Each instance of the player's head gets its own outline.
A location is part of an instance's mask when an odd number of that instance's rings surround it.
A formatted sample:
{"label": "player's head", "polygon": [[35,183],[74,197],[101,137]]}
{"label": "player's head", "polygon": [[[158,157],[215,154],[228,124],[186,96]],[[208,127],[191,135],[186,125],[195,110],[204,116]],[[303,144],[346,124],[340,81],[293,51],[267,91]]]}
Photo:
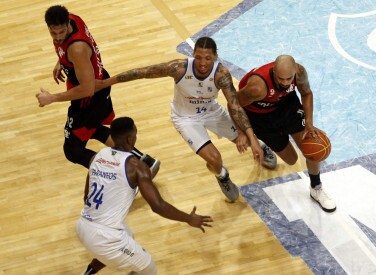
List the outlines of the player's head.
{"label": "player's head", "polygon": [[59,5],[54,5],[56,6],[52,6],[46,10],[45,15],[45,21],[48,27],[50,34],[56,44],[62,44],[69,34],[70,33],[69,14],[68,10],[63,6]]}
{"label": "player's head", "polygon": [[194,63],[194,67],[195,73],[202,77],[206,76],[210,73],[214,63],[217,59],[217,46],[215,42],[212,38],[208,37],[201,37],[196,41],[193,53],[193,56],[195,60]]}
{"label": "player's head", "polygon": [[111,137],[116,147],[120,147],[128,150],[132,150],[136,142],[137,136],[137,129],[132,118],[126,117],[119,117],[121,118],[114,119],[111,124],[110,131]]}
{"label": "player's head", "polygon": [[274,80],[278,87],[276,87],[283,90],[289,88],[291,84],[294,79],[296,72],[296,65],[295,61],[293,57],[289,55],[281,55],[276,58],[275,63],[273,70]]}

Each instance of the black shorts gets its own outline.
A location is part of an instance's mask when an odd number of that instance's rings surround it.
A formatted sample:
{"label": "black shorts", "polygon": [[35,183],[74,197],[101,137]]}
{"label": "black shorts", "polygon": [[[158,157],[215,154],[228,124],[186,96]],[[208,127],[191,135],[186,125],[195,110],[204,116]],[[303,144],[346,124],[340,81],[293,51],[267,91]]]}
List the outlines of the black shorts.
{"label": "black shorts", "polygon": [[257,137],[266,143],[273,151],[278,152],[282,151],[288,144],[290,135],[304,130],[305,126],[305,116],[302,105],[295,91],[293,92],[285,98],[284,102],[273,111],[269,113],[255,113],[245,109],[245,110],[255,133]]}
{"label": "black shorts", "polygon": [[[67,119],[64,130],[65,139],[67,140],[73,135],[83,142],[87,142],[89,139],[94,138],[99,140],[102,142],[106,141],[109,135],[109,131],[102,131],[102,125],[110,125],[115,116],[113,108],[112,101],[110,96],[111,86],[110,87],[103,89],[95,94],[94,96],[89,99],[90,104],[83,108],[72,103],[68,110]],[[108,78],[109,76],[105,70],[104,78]],[[81,103],[76,101],[75,103]]]}

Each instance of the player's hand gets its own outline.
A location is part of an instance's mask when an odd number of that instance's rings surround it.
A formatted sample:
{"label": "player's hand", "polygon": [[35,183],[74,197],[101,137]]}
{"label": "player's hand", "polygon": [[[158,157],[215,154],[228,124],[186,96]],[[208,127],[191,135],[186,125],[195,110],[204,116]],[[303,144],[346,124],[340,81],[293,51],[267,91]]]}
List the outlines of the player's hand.
{"label": "player's hand", "polygon": [[255,142],[252,142],[251,147],[254,159],[257,162],[261,165],[262,165],[264,158],[264,153],[257,140],[257,138]]}
{"label": "player's hand", "polygon": [[243,153],[248,150],[247,149],[249,145],[249,141],[247,136],[243,133],[240,131],[238,131],[238,136],[235,141],[237,148],[239,152],[239,153]]}
{"label": "player's hand", "polygon": [[205,233],[205,231],[204,227],[212,227],[212,225],[208,223],[213,222],[212,218],[209,216],[203,216],[195,214],[196,210],[196,206],[194,206],[193,209],[190,214],[190,219],[188,223],[193,227],[195,227],[200,228],[203,233]]}
{"label": "player's hand", "polygon": [[308,136],[310,136],[314,138],[318,136],[320,133],[320,132],[326,135],[327,134],[323,131],[317,128],[312,125],[306,125],[304,131],[302,135],[302,140],[303,140]]}
{"label": "player's hand", "polygon": [[44,88],[40,88],[40,92],[35,95],[39,103],[39,107],[44,107],[44,106],[52,103],[53,101],[53,95],[51,95],[48,91],[43,89]]}
{"label": "player's hand", "polygon": [[57,63],[54,68],[53,71],[53,77],[56,83],[59,84],[59,80],[61,82],[65,82],[65,77],[63,73],[62,72],[62,68],[59,61],[58,63],[57,61]]}

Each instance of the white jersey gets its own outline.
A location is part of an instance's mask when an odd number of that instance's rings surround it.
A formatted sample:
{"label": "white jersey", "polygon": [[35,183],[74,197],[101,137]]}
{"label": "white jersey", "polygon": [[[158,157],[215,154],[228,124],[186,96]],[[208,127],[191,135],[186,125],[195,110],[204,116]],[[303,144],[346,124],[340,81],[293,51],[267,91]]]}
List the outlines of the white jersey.
{"label": "white jersey", "polygon": [[120,151],[108,147],[103,149],[96,155],[89,168],[89,189],[88,196],[81,214],[82,217],[92,222],[112,228],[117,229],[125,229],[124,220],[137,193],[136,187],[135,190],[130,186],[126,172],[126,161],[132,154],[128,152]]}
{"label": "white jersey", "polygon": [[199,116],[218,108],[218,103],[216,100],[219,90],[216,86],[214,81],[217,70],[220,63],[217,60],[214,64],[211,72],[205,79],[201,79],[196,76],[193,69],[194,59],[192,58],[188,58],[186,71],[182,78],[175,83],[173,99],[171,103],[171,107],[172,115],[184,116],[185,117]]}

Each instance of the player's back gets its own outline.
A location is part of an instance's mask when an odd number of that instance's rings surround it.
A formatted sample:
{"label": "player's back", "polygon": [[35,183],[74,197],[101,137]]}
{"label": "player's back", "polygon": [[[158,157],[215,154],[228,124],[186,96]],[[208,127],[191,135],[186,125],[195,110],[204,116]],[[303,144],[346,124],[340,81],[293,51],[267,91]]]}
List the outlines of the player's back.
{"label": "player's back", "polygon": [[133,156],[132,153],[116,150],[109,147],[103,149],[96,155],[91,164],[89,170],[89,188],[88,197],[81,215],[92,222],[107,226],[111,228],[120,229],[124,229],[124,220],[137,193],[137,189],[130,186],[126,172],[126,162],[129,157]]}

